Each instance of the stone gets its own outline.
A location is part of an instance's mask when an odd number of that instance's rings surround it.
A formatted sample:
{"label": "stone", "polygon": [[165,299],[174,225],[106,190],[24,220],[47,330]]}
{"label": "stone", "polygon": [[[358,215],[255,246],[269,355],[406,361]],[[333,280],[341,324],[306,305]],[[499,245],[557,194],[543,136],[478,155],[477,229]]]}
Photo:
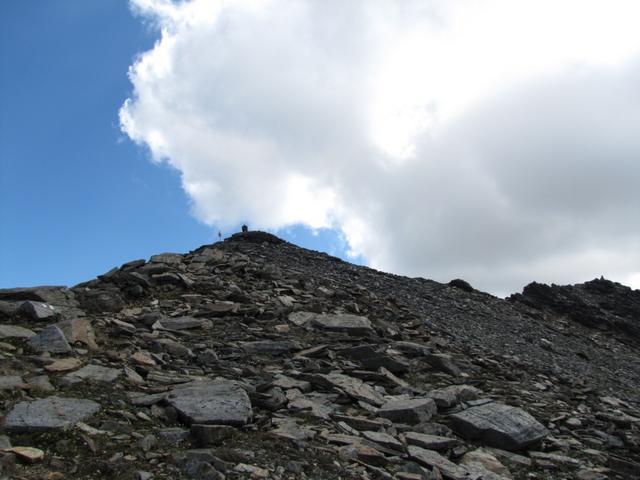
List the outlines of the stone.
{"label": "stone", "polygon": [[114,312],[119,312],[125,305],[124,299],[118,289],[101,289],[93,290],[80,291],[79,298],[81,308],[90,313]]}
{"label": "stone", "polygon": [[286,340],[262,340],[264,341],[241,342],[240,346],[246,353],[251,354],[280,355],[301,349],[301,345],[297,342]]}
{"label": "stone", "polygon": [[202,328],[210,328],[212,324],[210,320],[199,318],[184,316],[185,317],[170,318],[166,318],[159,321],[152,327],[155,329],[180,330]]}
{"label": "stone", "polygon": [[461,372],[459,368],[455,363],[450,355],[446,354],[430,354],[426,356],[426,361],[435,369],[442,372],[447,373],[455,377],[459,376]]}
{"label": "stone", "polygon": [[322,330],[348,333],[354,335],[363,335],[373,331],[370,320],[365,317],[348,314],[316,314],[311,319],[311,325]]}
{"label": "stone", "polygon": [[110,368],[98,365],[90,364],[74,372],[66,374],[63,378],[63,382],[67,385],[71,385],[85,381],[96,383],[111,383],[117,379],[122,374],[122,370],[113,368]]}
{"label": "stone", "polygon": [[435,451],[425,449],[411,445],[406,448],[410,457],[419,463],[430,468],[436,467],[442,473],[444,477],[453,480],[468,480],[469,476],[468,471],[463,467],[455,464]]}
{"label": "stone", "polygon": [[99,349],[95,339],[95,333],[88,319],[80,318],[74,318],[57,323],[56,325],[61,329],[69,343],[74,343],[79,342],[87,346],[93,350]]}
{"label": "stone", "polygon": [[486,470],[493,473],[507,478],[511,478],[511,473],[508,468],[504,465],[493,455],[487,451],[482,449],[477,449],[472,451],[465,453],[461,459],[459,464],[463,465],[472,471],[477,470]]}
{"label": "stone", "polygon": [[384,404],[380,409],[378,413],[379,416],[390,420],[395,423],[411,424],[415,424],[428,421],[437,411],[437,407],[433,399],[429,398],[416,398],[405,400],[393,400]]}
{"label": "stone", "polygon": [[31,319],[39,321],[44,320],[48,320],[58,315],[54,307],[46,303],[39,302],[33,301],[25,301],[20,305],[20,310],[31,318]]}
{"label": "stone", "polygon": [[24,387],[25,384],[20,376],[12,375],[0,375],[0,390],[12,390],[18,388]]}
{"label": "stone", "polygon": [[366,439],[382,446],[388,448],[402,452],[404,451],[404,445],[395,438],[388,434],[383,432],[367,431],[363,431],[362,434]]}
{"label": "stone", "polygon": [[211,424],[241,426],[249,422],[252,414],[252,408],[250,400],[246,392],[235,382],[224,381],[220,382],[197,382],[174,388],[167,398],[167,402],[177,410],[179,414],[187,424]]}
{"label": "stone", "polygon": [[82,365],[82,361],[80,359],[73,357],[68,358],[59,359],[48,365],[43,368],[49,372],[62,372],[76,369]]}
{"label": "stone", "polygon": [[55,325],[50,325],[50,326],[41,331],[29,339],[29,346],[34,350],[38,352],[63,353],[69,353],[72,349],[61,329]]}
{"label": "stone", "polygon": [[33,331],[19,326],[13,325],[0,325],[0,338],[23,338],[27,339],[32,337],[36,335]]}
{"label": "stone", "polygon": [[6,416],[3,425],[6,431],[18,433],[40,432],[52,430],[72,428],[77,422],[86,420],[100,410],[100,405],[92,400],[52,396],[47,398],[33,401],[26,401],[18,403]]}
{"label": "stone", "polygon": [[457,405],[463,401],[474,400],[478,398],[482,392],[477,388],[467,385],[454,385],[430,391],[427,395],[434,400],[439,408],[449,408]]}
{"label": "stone", "polygon": [[519,408],[497,403],[490,403],[483,405],[469,408],[461,412],[450,415],[451,425],[457,433],[465,438],[473,440],[480,440],[489,446],[511,451],[520,450],[539,443],[548,433],[545,427],[529,414]]}
{"label": "stone", "polygon": [[326,387],[332,387],[340,390],[350,397],[363,401],[375,406],[382,406],[386,400],[370,386],[361,380],[339,373],[335,373],[314,375],[308,378],[312,383],[316,382]]}
{"label": "stone", "polygon": [[39,375],[33,377],[29,379],[28,384],[29,389],[42,391],[43,392],[52,392],[56,390],[51,383],[47,375]]}
{"label": "stone", "polygon": [[163,263],[174,266],[178,265],[183,262],[183,257],[181,254],[173,253],[164,253],[160,254],[157,254],[150,257],[149,262],[152,263]]}
{"label": "stone", "polygon": [[429,450],[434,450],[438,451],[447,450],[455,447],[460,444],[459,440],[452,438],[445,437],[414,432],[408,432],[404,434],[405,442],[409,445],[414,445]]}
{"label": "stone", "polygon": [[426,345],[420,344],[414,342],[404,341],[397,341],[392,344],[393,348],[398,350],[402,352],[406,355],[414,357],[420,357],[429,355],[431,352],[430,348]]}
{"label": "stone", "polygon": [[37,448],[31,447],[18,446],[8,449],[8,451],[14,453],[18,458],[27,463],[35,463],[39,462],[43,460],[45,455],[44,451]]}

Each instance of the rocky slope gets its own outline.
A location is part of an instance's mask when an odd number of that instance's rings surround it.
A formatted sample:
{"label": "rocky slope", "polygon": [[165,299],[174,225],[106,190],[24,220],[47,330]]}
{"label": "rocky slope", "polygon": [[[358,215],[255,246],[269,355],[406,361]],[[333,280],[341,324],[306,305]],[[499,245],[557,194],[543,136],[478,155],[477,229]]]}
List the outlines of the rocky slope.
{"label": "rocky slope", "polygon": [[263,232],[248,232],[186,254],[163,254],[127,263],[75,288],[45,287],[0,290],[0,478],[56,479],[81,478],[158,479],[487,479],[640,479],[640,355],[637,343],[640,321],[640,293],[603,279],[571,287],[532,284],[506,301],[475,290],[461,279],[447,284],[386,274],[300,248]]}

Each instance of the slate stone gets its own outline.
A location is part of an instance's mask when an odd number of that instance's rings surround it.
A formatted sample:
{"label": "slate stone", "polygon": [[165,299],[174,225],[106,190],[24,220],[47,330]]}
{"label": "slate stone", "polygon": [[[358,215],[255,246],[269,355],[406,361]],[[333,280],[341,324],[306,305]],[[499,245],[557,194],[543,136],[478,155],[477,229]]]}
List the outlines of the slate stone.
{"label": "slate stone", "polygon": [[311,375],[308,377],[309,381],[331,388],[331,387],[339,389],[352,398],[363,401],[375,406],[380,406],[384,404],[385,399],[370,386],[361,380],[350,376],[334,372],[329,374],[323,374]]}
{"label": "slate stone", "polygon": [[379,416],[390,420],[395,423],[410,424],[415,424],[427,421],[437,412],[437,407],[432,398],[416,398],[405,400],[394,400],[384,404],[378,413]]}
{"label": "slate stone", "polygon": [[51,325],[29,339],[29,344],[32,349],[38,352],[63,353],[69,353],[72,349],[61,329],[55,325]]}
{"label": "slate stone", "polygon": [[459,368],[455,363],[450,355],[446,354],[429,354],[426,358],[427,362],[435,369],[439,371],[447,373],[453,376],[459,376],[461,372]]}
{"label": "slate stone", "polygon": [[28,338],[32,337],[37,334],[31,330],[15,325],[0,325],[0,338]]}
{"label": "slate stone", "polygon": [[220,445],[225,441],[231,438],[238,433],[238,430],[234,427],[227,425],[192,424],[190,430],[192,436],[198,445],[202,446],[215,445]]}
{"label": "slate stone", "polygon": [[0,390],[12,390],[24,386],[24,382],[20,376],[12,375],[0,375]]}
{"label": "slate stone", "polygon": [[62,331],[68,342],[72,344],[76,342],[83,343],[91,349],[94,350],[98,349],[95,338],[95,333],[89,320],[82,318],[76,318],[74,319],[65,320],[56,324]]}
{"label": "slate stone", "polygon": [[73,398],[64,398],[54,396],[43,399],[21,402],[14,406],[5,418],[3,427],[9,432],[39,432],[51,430],[72,428],[77,422],[86,420],[100,410],[100,404],[90,400]]}
{"label": "slate stone", "polygon": [[211,382],[193,383],[176,388],[167,396],[167,402],[177,410],[179,414],[187,424],[209,424],[241,426],[249,422],[252,414],[252,407],[249,397],[243,388],[234,382],[226,381],[224,382]]}
{"label": "slate stone", "polygon": [[451,386],[430,391],[427,395],[431,398],[433,398],[439,408],[449,408],[458,404],[462,401],[476,400],[482,392],[477,388],[467,385],[453,385]]}
{"label": "slate stone", "polygon": [[119,312],[125,305],[122,295],[118,289],[113,288],[111,289],[101,289],[82,291],[79,297],[80,307],[90,313],[113,312]]}
{"label": "slate stone", "polygon": [[460,444],[459,440],[452,438],[413,432],[406,432],[404,437],[407,444],[417,446],[429,450],[434,450],[438,451],[443,450],[447,450]]}
{"label": "slate stone", "polygon": [[58,315],[54,307],[46,303],[39,302],[33,301],[26,301],[20,306],[20,310],[34,320],[47,320]]}
{"label": "slate stone", "polygon": [[532,416],[519,408],[497,403],[489,403],[484,405],[470,408],[458,413],[450,415],[452,428],[460,435],[468,439],[479,440],[489,446],[511,451],[520,450],[536,444],[548,434],[547,429]]}
{"label": "slate stone", "polygon": [[372,326],[370,321],[365,317],[349,314],[319,314],[312,317],[311,324],[315,327],[328,331],[345,332],[354,335],[362,335],[372,331]]}
{"label": "slate stone", "polygon": [[419,463],[430,468],[437,467],[445,478],[452,480],[466,480],[470,479],[468,471],[464,467],[457,465],[441,455],[437,452],[410,445],[407,449],[410,457]]}
{"label": "slate stone", "polygon": [[157,254],[150,257],[150,263],[164,263],[170,265],[178,265],[183,262],[183,257],[181,254],[171,253],[163,253],[161,254]]}
{"label": "slate stone", "polygon": [[182,330],[200,328],[210,328],[212,324],[210,320],[199,318],[184,316],[185,317],[169,318],[162,319],[155,324],[154,327],[159,326],[159,328],[171,330]]}
{"label": "slate stone", "polygon": [[279,355],[290,352],[300,350],[301,346],[300,343],[287,340],[261,340],[263,341],[241,342],[240,346],[247,354],[252,354]]}
{"label": "slate stone", "polygon": [[63,378],[64,383],[67,385],[71,385],[85,381],[97,383],[99,382],[106,383],[111,383],[117,379],[122,374],[122,370],[118,369],[110,368],[98,365],[90,364],[76,371],[66,374]]}

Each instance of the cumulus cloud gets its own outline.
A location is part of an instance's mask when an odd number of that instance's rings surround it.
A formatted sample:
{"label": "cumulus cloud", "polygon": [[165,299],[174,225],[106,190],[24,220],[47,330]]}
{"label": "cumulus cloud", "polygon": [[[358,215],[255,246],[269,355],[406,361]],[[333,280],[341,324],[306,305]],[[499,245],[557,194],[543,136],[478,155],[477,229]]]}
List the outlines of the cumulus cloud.
{"label": "cumulus cloud", "polygon": [[482,289],[505,295],[531,281],[579,282],[602,274],[629,283],[640,279],[640,191],[637,187],[640,170],[640,33],[635,24],[640,8],[635,1],[576,1],[434,0],[430,1],[200,0],[132,0],[133,10],[161,30],[154,48],[140,55],[128,72],[135,90],[120,110],[121,128],[132,140],[148,147],[155,161],[168,163],[179,171],[197,219],[218,227],[246,221],[259,228],[277,229],[297,224],[340,230],[353,254],[362,255],[375,268],[445,281],[461,276]]}

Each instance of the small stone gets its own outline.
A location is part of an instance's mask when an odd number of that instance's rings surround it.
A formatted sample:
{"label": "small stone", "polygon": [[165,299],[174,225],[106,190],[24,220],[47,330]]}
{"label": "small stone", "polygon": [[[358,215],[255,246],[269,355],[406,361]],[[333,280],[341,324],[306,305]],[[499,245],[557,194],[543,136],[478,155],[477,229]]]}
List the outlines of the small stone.
{"label": "small stone", "polygon": [[415,432],[407,432],[404,436],[406,443],[410,445],[414,445],[429,450],[434,450],[438,451],[443,450],[447,450],[456,446],[460,443],[457,439],[433,435],[424,434]]}
{"label": "small stone", "polygon": [[137,363],[141,365],[149,366],[153,366],[157,363],[149,356],[141,352],[135,352],[131,357],[132,360]]}
{"label": "small stone", "polygon": [[19,388],[26,386],[25,384],[20,376],[10,375],[4,376],[6,375],[0,375],[0,390],[11,390]]}
{"label": "small stone", "polygon": [[430,354],[426,356],[426,361],[435,369],[442,372],[447,373],[455,377],[459,376],[461,372],[459,368],[455,363],[450,355],[446,354]]}
{"label": "small stone", "polygon": [[482,449],[477,449],[466,453],[461,459],[460,464],[465,466],[471,470],[481,470],[483,469],[493,473],[511,478],[511,473],[508,468],[501,463],[494,455]]}
{"label": "small stone", "polygon": [[164,319],[157,322],[153,326],[154,329],[180,330],[202,328],[210,328],[212,325],[211,321],[206,319],[190,317],[183,317]]}
{"label": "small stone", "polygon": [[394,400],[383,405],[378,413],[381,417],[389,419],[395,423],[414,424],[428,421],[437,411],[437,407],[433,399],[429,398],[417,398],[406,400]]}
{"label": "small stone", "polygon": [[423,449],[415,446],[408,446],[408,452],[410,457],[419,463],[430,468],[436,468],[441,471],[444,476],[453,480],[463,480],[468,478],[468,472],[464,467],[457,465],[444,457],[435,451]]}
{"label": "small stone", "polygon": [[36,335],[33,331],[19,326],[13,325],[0,325],[0,338],[30,338]]}
{"label": "small stone", "polygon": [[87,346],[92,350],[97,350],[98,346],[95,339],[95,333],[89,321],[83,318],[76,318],[63,321],[55,324],[61,329],[67,340],[71,344],[79,342]]}
{"label": "small stone", "polygon": [[63,382],[68,385],[72,385],[83,381],[96,382],[111,383],[117,379],[121,375],[122,371],[119,369],[105,367],[98,365],[90,364],[74,372],[69,373],[63,377]]}
{"label": "small stone", "polygon": [[49,372],[62,372],[77,369],[81,364],[82,366],[82,361],[77,358],[71,357],[57,360],[50,364],[43,367]]}
{"label": "small stone", "polygon": [[363,335],[373,330],[371,323],[366,317],[359,316],[348,314],[317,314],[311,318],[311,324],[315,327],[328,331],[345,332],[354,335]]}
{"label": "small stone", "polygon": [[43,450],[37,449],[39,448],[18,446],[8,449],[7,451],[14,453],[17,457],[27,463],[35,463],[39,462],[43,460],[45,455]]}

